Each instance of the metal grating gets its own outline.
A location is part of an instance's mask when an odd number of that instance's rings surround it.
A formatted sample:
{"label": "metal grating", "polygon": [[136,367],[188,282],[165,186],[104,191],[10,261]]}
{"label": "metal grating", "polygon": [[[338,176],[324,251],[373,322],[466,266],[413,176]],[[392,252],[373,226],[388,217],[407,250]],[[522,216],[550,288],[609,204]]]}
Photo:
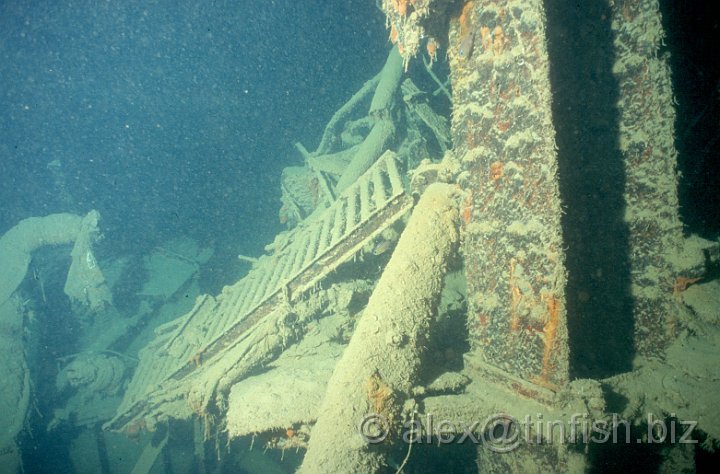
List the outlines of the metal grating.
{"label": "metal grating", "polygon": [[217,298],[205,294],[198,298],[194,307],[189,313],[156,329],[156,339],[141,351],[139,364],[115,418],[107,426],[112,429],[120,429],[128,423],[167,402],[178,399],[182,393],[182,383],[188,376],[204,369],[213,358],[232,345],[280,304],[293,301],[354,255],[371,239],[398,219],[412,207],[413,199],[405,190],[396,155],[388,151],[362,176],[339,196],[333,204],[320,213],[316,213],[290,232],[285,241],[285,246],[274,254],[261,257],[247,276],[231,286],[225,287]]}

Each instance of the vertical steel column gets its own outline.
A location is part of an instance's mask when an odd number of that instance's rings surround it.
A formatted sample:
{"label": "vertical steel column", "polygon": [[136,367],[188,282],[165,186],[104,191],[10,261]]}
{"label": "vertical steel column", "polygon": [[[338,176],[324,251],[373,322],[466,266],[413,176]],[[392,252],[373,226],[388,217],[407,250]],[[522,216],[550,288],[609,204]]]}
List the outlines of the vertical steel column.
{"label": "vertical steel column", "polygon": [[451,29],[449,44],[454,104],[452,126],[455,153],[463,165],[459,183],[468,193],[461,211],[464,231],[463,248],[468,289],[469,328],[475,359],[492,369],[489,373],[522,394],[543,400],[568,382],[568,354],[565,295],[566,275],[561,227],[561,206],[558,187],[555,131],[552,123],[551,98],[545,30],[545,15],[542,0],[514,0],[467,2]]}
{"label": "vertical steel column", "polygon": [[678,254],[682,245],[682,226],[678,213],[675,136],[673,97],[668,57],[659,53],[664,34],[657,0],[619,0],[612,3],[612,26],[616,55],[613,71],[619,86],[620,98],[618,103],[619,123],[619,147],[625,166],[625,220],[629,233],[629,254],[635,326],[635,350],[642,355],[661,355],[678,331],[678,298],[673,294],[677,277],[672,258]]}

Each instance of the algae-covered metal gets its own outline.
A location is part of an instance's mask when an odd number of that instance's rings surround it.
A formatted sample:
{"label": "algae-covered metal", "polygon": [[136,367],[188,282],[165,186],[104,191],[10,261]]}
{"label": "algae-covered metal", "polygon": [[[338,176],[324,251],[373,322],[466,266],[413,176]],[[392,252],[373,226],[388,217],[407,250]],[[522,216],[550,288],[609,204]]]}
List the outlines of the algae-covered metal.
{"label": "algae-covered metal", "polygon": [[[464,232],[463,247],[468,291],[470,339],[481,365],[487,365],[486,373],[510,386],[520,394],[547,400],[568,381],[568,354],[565,297],[566,275],[562,239],[560,202],[545,32],[545,21],[542,1],[467,2],[450,32],[450,62],[452,70],[454,101],[452,130],[456,154],[463,165],[458,181],[467,193],[461,212]],[[474,38],[472,54],[465,50],[468,37]]]}

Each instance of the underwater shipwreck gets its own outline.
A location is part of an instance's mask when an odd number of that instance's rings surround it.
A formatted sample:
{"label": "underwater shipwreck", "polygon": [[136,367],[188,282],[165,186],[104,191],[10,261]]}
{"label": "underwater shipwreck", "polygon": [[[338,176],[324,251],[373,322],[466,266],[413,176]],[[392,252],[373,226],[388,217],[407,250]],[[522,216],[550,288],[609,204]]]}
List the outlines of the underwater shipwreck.
{"label": "underwater shipwreck", "polygon": [[[97,212],[26,218],[0,238],[0,340],[7,351],[2,363],[0,463],[9,473],[21,470],[22,444],[35,395],[29,369],[41,348],[26,334],[39,317],[27,289],[33,254],[45,247],[73,247],[64,292],[88,321],[82,352],[58,360],[56,389],[69,395],[46,424],[49,432],[68,425],[80,429],[74,461],[78,472],[427,472],[440,466],[451,472],[594,472],[611,459],[626,465],[644,459],[650,472],[693,472],[698,455],[711,456],[720,441],[720,358],[719,243],[684,233],[679,211],[673,96],[669,58],[658,53],[664,34],[657,0],[609,1],[605,25],[582,40],[595,49],[583,55],[553,47],[585,26],[554,21],[542,1],[381,0],[392,48],[384,65],[330,119],[315,151],[296,143],[305,165],[286,167],[281,178],[281,222],[286,225],[259,257],[239,256],[252,266],[248,274],[215,295],[198,293],[194,273],[210,257],[203,245],[178,239],[148,257],[149,276],[142,294],[165,299],[164,306],[127,317],[114,308],[112,282],[105,262],[96,259],[94,249],[103,222]],[[407,70],[412,62],[423,79],[424,89]],[[449,116],[435,105],[448,102]]]}

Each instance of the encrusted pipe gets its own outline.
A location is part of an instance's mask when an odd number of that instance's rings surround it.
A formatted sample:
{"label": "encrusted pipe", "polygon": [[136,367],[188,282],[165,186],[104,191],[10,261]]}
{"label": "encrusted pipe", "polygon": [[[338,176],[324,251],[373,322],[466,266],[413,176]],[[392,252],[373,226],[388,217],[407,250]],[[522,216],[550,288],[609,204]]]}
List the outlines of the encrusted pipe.
{"label": "encrusted pipe", "polygon": [[336,367],[327,389],[318,420],[312,431],[309,447],[299,472],[306,473],[331,472],[376,472],[384,466],[383,443],[371,445],[361,436],[360,424],[370,416],[388,425],[390,438],[397,436],[403,404],[410,396],[411,389],[417,381],[421,357],[429,335],[440,296],[444,277],[450,258],[456,251],[459,239],[456,191],[451,185],[433,184],[422,195],[395,250],[372,295],[348,346]]}
{"label": "encrusted pipe", "polygon": [[380,76],[380,80],[372,101],[369,112],[370,116],[375,120],[373,127],[368,135],[360,146],[357,152],[341,176],[336,186],[336,192],[340,193],[354,183],[377,159],[388,147],[395,133],[395,126],[390,116],[389,111],[393,103],[393,98],[397,92],[402,76],[402,59],[396,48],[392,49]]}

